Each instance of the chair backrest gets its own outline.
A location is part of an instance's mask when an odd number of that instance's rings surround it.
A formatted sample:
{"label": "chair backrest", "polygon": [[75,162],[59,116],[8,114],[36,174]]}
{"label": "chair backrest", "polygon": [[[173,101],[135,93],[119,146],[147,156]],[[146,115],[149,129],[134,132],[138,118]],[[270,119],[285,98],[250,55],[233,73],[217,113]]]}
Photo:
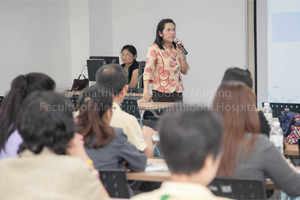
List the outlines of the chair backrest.
{"label": "chair backrest", "polygon": [[232,178],[222,178],[216,177],[208,187],[212,192],[214,195],[224,197],[240,200],[241,199],[266,199],[266,194],[264,186],[262,182],[263,181],[253,180],[234,179]]}
{"label": "chair backrest", "polygon": [[78,109],[78,101],[79,101],[78,97],[74,96],[72,97],[68,97],[72,102],[74,106],[74,111],[77,111]]}
{"label": "chair backrest", "polygon": [[1,109],[1,104],[4,98],[4,96],[0,96],[0,107]]}
{"label": "chair backrest", "polygon": [[[272,108],[273,112],[273,117],[277,117],[277,118],[282,116],[282,113],[280,113],[286,109],[290,109],[289,110],[296,113],[300,113],[300,104],[292,103],[276,103],[270,102],[270,107]],[[262,108],[264,105],[264,101],[262,104]]]}
{"label": "chair backrest", "polygon": [[137,100],[133,99],[129,99],[125,98],[121,104],[121,109],[129,114],[134,116],[138,119],[141,119],[140,113],[138,107]]}
{"label": "chair backrest", "polygon": [[139,64],[139,72],[138,70],[139,74],[138,72],[139,75],[138,76],[140,79],[139,80],[138,84],[139,88],[143,88],[143,78],[141,78],[140,77],[143,75],[144,71],[144,70],[146,63],[145,61],[140,61],[138,62]]}
{"label": "chair backrest", "polygon": [[129,187],[127,181],[126,174],[124,170],[99,170],[100,178],[100,179],[110,196],[110,197],[115,198],[130,198],[129,191]]}

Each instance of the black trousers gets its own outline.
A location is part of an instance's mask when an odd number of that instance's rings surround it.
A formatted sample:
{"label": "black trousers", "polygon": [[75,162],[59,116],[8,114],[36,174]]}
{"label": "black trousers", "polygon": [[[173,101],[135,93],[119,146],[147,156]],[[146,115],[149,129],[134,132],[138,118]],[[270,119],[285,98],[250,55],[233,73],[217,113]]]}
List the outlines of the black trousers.
{"label": "black trousers", "polygon": [[183,102],[183,96],[182,92],[180,93],[175,92],[171,93],[164,93],[154,90],[152,91],[153,101],[154,102]]}

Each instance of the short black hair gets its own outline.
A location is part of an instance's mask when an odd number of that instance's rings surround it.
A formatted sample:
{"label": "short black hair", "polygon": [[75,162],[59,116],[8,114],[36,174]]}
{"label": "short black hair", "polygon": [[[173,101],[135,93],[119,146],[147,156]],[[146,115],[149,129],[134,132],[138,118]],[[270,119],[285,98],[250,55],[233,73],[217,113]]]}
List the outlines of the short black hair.
{"label": "short black hair", "polygon": [[70,100],[69,100],[61,94],[50,91],[38,91],[32,93],[25,99],[23,108],[21,112],[21,118],[18,124],[18,130],[23,139],[23,143],[21,144],[19,149],[19,153],[27,149],[31,151],[36,154],[40,153],[44,147],[48,147],[57,154],[62,155],[66,154],[66,149],[69,142],[74,136],[75,128],[73,119],[73,115],[71,109],[73,106]]}
{"label": "short black hair", "polygon": [[109,91],[111,91],[113,95],[113,96],[117,96],[122,90],[123,88],[127,83],[128,79],[126,71],[119,65],[117,64],[109,64],[102,67],[100,67],[96,74],[96,83],[99,85],[109,89]]}
{"label": "short black hair", "polygon": [[171,172],[177,174],[183,174],[190,175],[199,171],[203,167],[205,159],[209,155],[213,155],[215,159],[220,152],[223,132],[223,124],[218,114],[208,109],[201,109],[205,107],[201,105],[182,105],[171,108],[169,108],[162,118],[161,125],[159,130],[161,146],[166,162]]}
{"label": "short black hair", "polygon": [[[159,34],[160,31],[162,34],[165,27],[165,24],[168,23],[173,23],[175,27],[176,27],[176,26],[175,22],[171,19],[163,19],[158,23],[156,31],[156,37],[154,43],[155,44],[157,44],[161,50],[165,50],[163,46],[164,45],[163,43],[163,39]],[[176,44],[175,42],[171,43],[173,44],[174,48],[176,48]]]}
{"label": "short black hair", "polygon": [[[125,45],[125,47],[124,45],[121,51],[122,54],[123,50],[127,50],[134,56],[138,55],[137,54],[137,51],[135,47],[132,45]],[[135,58],[134,60],[136,60]]]}
{"label": "short black hair", "polygon": [[252,89],[253,87],[253,81],[251,77],[251,73],[248,69],[244,69],[236,67],[231,67],[233,68],[228,68],[225,72],[223,77],[222,82],[233,81],[238,81],[242,82]]}

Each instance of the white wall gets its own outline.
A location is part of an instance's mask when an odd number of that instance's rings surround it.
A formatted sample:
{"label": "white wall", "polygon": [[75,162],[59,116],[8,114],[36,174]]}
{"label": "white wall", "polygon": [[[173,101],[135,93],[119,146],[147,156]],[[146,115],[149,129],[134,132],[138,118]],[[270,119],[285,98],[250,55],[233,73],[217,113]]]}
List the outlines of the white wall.
{"label": "white wall", "polygon": [[177,24],[178,31],[177,35],[184,43],[189,53],[187,59],[192,69],[187,76],[183,76],[184,85],[186,89],[185,101],[209,103],[213,97],[213,92],[217,89],[226,68],[233,66],[246,67],[246,5],[245,0],[225,0],[173,1],[151,1],[147,0],[135,1],[122,1],[100,0],[60,1],[0,1],[0,70],[0,96],[8,89],[12,79],[19,74],[35,71],[46,73],[56,81],[58,87],[71,87],[72,80],[78,76],[89,55],[119,55],[122,46],[126,44],[134,44],[138,51],[138,60],[145,60],[147,48],[153,43],[157,24],[163,18],[172,18]]}
{"label": "white wall", "polygon": [[69,87],[72,75],[71,64],[71,51],[70,28],[70,6],[68,1],[0,1],[0,78],[1,82],[0,87],[0,95],[4,95],[9,90],[12,79],[18,75],[33,72],[42,72],[47,74],[54,79],[58,86],[63,87]]}
{"label": "white wall", "polygon": [[[71,57],[72,75],[72,79],[77,78],[83,69],[83,74],[88,78],[87,72],[87,68],[82,68],[87,64],[86,61],[90,55],[90,33],[89,28],[90,30],[89,21],[89,0],[82,0],[78,1],[70,1],[70,27],[71,33],[70,38],[71,36]],[[67,87],[71,87],[70,83]]]}
{"label": "white wall", "polygon": [[260,0],[262,1],[257,1],[257,16],[256,20],[257,26],[257,105],[258,107],[262,107],[262,102],[268,102],[268,46],[267,31],[268,27],[267,16],[267,0]]}
{"label": "white wall", "polygon": [[[112,4],[111,0],[90,0],[89,3],[89,15],[90,37],[90,55],[95,56],[109,56],[113,54],[113,41],[112,18]],[[120,32],[120,37],[122,37],[121,34]]]}
{"label": "white wall", "polygon": [[[148,47],[154,42],[156,27],[159,21],[164,18],[171,18],[175,21],[178,30],[177,37],[183,41],[187,50],[189,53],[187,57],[191,69],[188,75],[182,77],[186,91],[185,101],[197,103],[201,102],[208,103],[213,99],[213,95],[217,88],[226,69],[232,66],[247,67],[246,56],[246,0],[221,0],[180,1],[153,1],[143,0],[141,1],[112,1],[112,5],[113,55],[119,55],[122,46],[126,44],[132,44],[138,49],[138,56],[137,60],[145,60]],[[91,43],[98,42],[100,38],[91,38]]]}

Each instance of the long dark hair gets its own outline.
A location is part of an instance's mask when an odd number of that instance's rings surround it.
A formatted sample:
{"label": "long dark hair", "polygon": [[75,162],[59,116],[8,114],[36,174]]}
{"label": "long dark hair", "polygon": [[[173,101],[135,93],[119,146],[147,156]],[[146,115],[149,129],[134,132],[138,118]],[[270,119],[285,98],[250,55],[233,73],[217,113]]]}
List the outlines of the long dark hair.
{"label": "long dark hair", "polygon": [[[219,175],[229,177],[233,176],[233,172],[236,162],[240,162],[240,159],[249,156],[252,151],[255,147],[255,137],[253,137],[246,143],[243,142],[246,135],[245,133],[251,133],[254,135],[259,133],[260,127],[260,121],[255,107],[256,99],[255,95],[251,89],[243,83],[235,81],[229,82],[223,82],[218,89],[212,105],[213,110],[218,112],[222,118],[224,122],[224,134],[223,138],[222,145],[224,152],[218,171]],[[237,159],[238,151],[242,152]]]}
{"label": "long dark hair", "polygon": [[[104,115],[112,106],[112,96],[111,92],[107,89],[97,85],[95,85],[90,87],[83,90],[79,102],[79,113],[77,125],[79,133],[84,136],[85,146],[90,147],[92,146],[95,149],[101,147],[103,147],[109,143],[114,137],[114,133],[113,128],[108,125],[110,124],[105,123],[102,119]],[[95,136],[96,140],[91,139]],[[91,145],[91,140],[94,143]]]}
{"label": "long dark hair", "polygon": [[61,94],[56,93],[52,91],[36,91],[31,94],[25,99],[23,108],[20,115],[21,119],[18,123],[18,130],[23,138],[23,142],[20,146],[19,153],[27,149],[36,154],[38,154],[42,151],[44,147],[48,147],[55,153],[59,155],[66,155],[66,147],[67,149],[69,141],[74,137],[75,128],[72,111],[72,102],[65,97]]}
{"label": "long dark hair", "polygon": [[[168,23],[173,23],[175,27],[176,26],[175,22],[171,19],[163,19],[158,23],[156,31],[156,37],[154,43],[158,45],[160,49],[165,50],[163,46],[164,45],[163,40],[163,39],[159,34],[160,31],[162,34],[165,27],[165,24]],[[173,42],[172,43],[174,47],[175,48],[176,48],[176,44],[177,43]]]}
{"label": "long dark hair", "polygon": [[17,122],[20,117],[19,115],[21,108],[22,103],[25,98],[31,93],[38,90],[40,91],[49,90],[55,90],[55,83],[53,79],[46,75],[41,73],[30,73],[25,75],[19,75],[12,81],[10,90],[4,98],[1,106],[0,119],[0,151],[3,149],[5,152],[5,145],[10,135],[16,130],[17,126]]}

